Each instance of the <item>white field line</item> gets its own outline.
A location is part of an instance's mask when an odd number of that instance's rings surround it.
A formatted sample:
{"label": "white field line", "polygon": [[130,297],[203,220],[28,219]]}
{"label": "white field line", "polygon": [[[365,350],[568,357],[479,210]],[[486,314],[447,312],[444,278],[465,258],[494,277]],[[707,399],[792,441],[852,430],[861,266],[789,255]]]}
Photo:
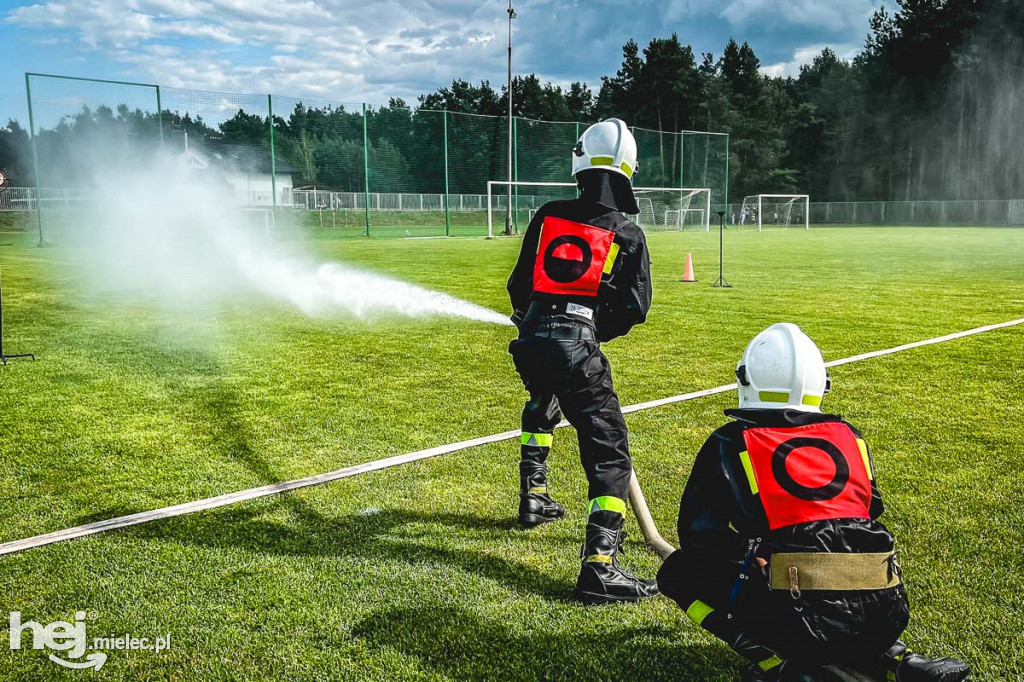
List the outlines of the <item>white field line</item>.
{"label": "white field line", "polygon": [[[209,498],[91,523],[15,541],[0,544],[0,556],[7,555],[59,542],[205,510],[213,509],[248,500],[260,498],[359,475],[459,451],[486,444],[509,440],[519,436],[522,432],[517,429],[355,465],[305,478],[276,483]],[[916,348],[945,342],[1008,327],[1024,324],[1024,318],[994,324],[841,359],[826,363],[830,367],[867,360]],[[630,413],[718,394],[736,389],[736,383],[716,387],[624,407],[622,412]],[[568,426],[564,420],[558,427]]]}

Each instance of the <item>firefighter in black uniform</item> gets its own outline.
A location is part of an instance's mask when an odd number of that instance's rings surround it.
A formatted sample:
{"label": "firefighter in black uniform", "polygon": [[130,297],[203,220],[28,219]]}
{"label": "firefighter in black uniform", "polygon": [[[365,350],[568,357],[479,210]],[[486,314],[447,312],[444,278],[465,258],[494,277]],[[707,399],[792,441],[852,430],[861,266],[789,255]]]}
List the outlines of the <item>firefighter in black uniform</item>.
{"label": "firefighter in black uniform", "polygon": [[563,414],[577,430],[581,460],[589,482],[589,516],[580,574],[574,592],[575,598],[588,604],[633,601],[657,595],[655,580],[639,580],[618,567],[616,555],[622,541],[622,525],[632,468],[625,423],[613,385],[610,366],[599,344],[626,334],[633,326],[644,322],[651,303],[650,267],[645,238],[641,229],[622,214],[639,214],[630,179],[637,169],[635,140],[623,121],[612,118],[587,128],[573,151],[573,172],[580,190],[579,199],[549,202],[539,209],[526,231],[517,263],[507,283],[519,336],[508,348],[530,397],[522,413],[519,522],[526,528],[561,518],[565,510],[548,495],[546,473],[553,432]]}
{"label": "firefighter in black uniform", "polygon": [[909,607],[894,549],[894,537],[878,519],[884,510],[868,448],[862,436],[839,416],[820,413],[820,404],[830,384],[820,350],[796,325],[781,323],[770,327],[753,339],[737,369],[740,409],[725,412],[735,420],[716,430],[700,450],[681,501],[678,528],[681,548],[666,559],[657,577],[662,592],[680,605],[691,620],[721,639],[752,663],[743,676],[749,680],[817,680],[830,665],[853,679],[956,682],[967,678],[969,666],[952,658],[932,659],[910,652],[898,639],[909,621]]}

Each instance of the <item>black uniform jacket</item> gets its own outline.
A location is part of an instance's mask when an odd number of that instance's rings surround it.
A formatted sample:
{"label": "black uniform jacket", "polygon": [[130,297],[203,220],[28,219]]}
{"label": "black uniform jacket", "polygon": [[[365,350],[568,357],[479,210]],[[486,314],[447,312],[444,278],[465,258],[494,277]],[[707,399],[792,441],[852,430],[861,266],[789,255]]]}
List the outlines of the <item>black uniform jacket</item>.
{"label": "black uniform jacket", "polygon": [[[554,321],[570,325],[587,324],[596,327],[598,340],[605,341],[624,335],[634,326],[645,321],[652,302],[649,255],[644,234],[641,229],[611,205],[582,199],[549,202],[539,209],[527,228],[518,260],[510,276],[507,286],[513,308],[519,316],[526,316],[532,303],[536,302],[541,310],[552,309],[550,305],[561,305]],[[545,254],[538,254],[543,224],[550,217],[597,227],[614,233],[615,257],[602,274],[596,295],[542,293],[535,290],[535,271]],[[561,313],[566,303],[575,303],[593,311],[593,320]]]}
{"label": "black uniform jacket", "polygon": [[[720,609],[736,610],[741,627],[747,627],[784,652],[792,646],[815,650],[825,658],[856,656],[859,648],[884,650],[906,626],[909,613],[903,585],[881,590],[845,591],[803,591],[798,600],[785,590],[769,590],[766,572],[758,567],[756,558],[769,560],[774,552],[882,553],[894,550],[894,537],[878,519],[885,509],[875,482],[871,456],[860,434],[839,416],[794,410],[738,409],[725,411],[734,420],[712,433],[699,452],[681,500],[678,526],[680,549],[665,561],[657,579],[664,593],[686,609],[697,599]],[[804,427],[818,433],[832,430],[857,439],[852,459],[862,459],[859,508],[866,511],[861,518],[833,518],[789,523],[810,508],[798,497],[788,506],[784,495],[776,495],[771,517],[766,510],[765,489],[754,494],[745,465],[751,466],[744,432],[751,428],[786,434],[772,445],[794,436],[794,432],[774,431]],[[838,467],[830,463],[813,473],[824,484]],[[794,479],[776,468],[775,473],[789,479],[775,492],[794,485]],[[797,494],[826,488],[796,487]],[[737,579],[745,571],[747,579]]]}

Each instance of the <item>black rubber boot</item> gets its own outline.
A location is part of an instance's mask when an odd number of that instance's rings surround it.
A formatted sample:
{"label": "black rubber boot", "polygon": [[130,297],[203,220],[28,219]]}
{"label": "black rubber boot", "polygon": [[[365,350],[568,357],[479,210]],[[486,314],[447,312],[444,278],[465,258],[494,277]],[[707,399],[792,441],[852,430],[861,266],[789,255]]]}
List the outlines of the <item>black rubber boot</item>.
{"label": "black rubber boot", "polygon": [[523,459],[520,463],[520,484],[519,523],[523,526],[528,528],[561,519],[564,515],[564,508],[550,497],[547,491],[546,464],[535,460]]}
{"label": "black rubber boot", "polygon": [[576,600],[588,605],[594,605],[615,602],[633,602],[655,596],[659,593],[656,580],[641,580],[618,568],[616,557],[623,539],[623,515],[617,511],[600,510],[590,514],[586,530],[586,541],[582,551],[582,566],[573,594]]}
{"label": "black rubber boot", "polygon": [[945,657],[936,659],[930,658],[908,651],[907,646],[901,641],[897,641],[883,656],[887,673],[892,674],[897,682],[960,682],[967,679],[971,669],[967,664],[959,660]]}

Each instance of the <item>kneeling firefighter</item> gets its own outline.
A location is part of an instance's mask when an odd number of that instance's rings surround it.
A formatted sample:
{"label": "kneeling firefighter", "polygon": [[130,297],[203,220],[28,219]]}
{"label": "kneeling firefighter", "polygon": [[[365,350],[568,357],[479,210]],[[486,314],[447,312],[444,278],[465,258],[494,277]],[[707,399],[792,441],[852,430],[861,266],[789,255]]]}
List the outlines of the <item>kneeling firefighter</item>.
{"label": "kneeling firefighter", "polygon": [[522,413],[519,522],[527,527],[558,520],[565,510],[547,494],[546,462],[561,411],[577,431],[581,460],[589,482],[589,513],[581,570],[574,591],[575,598],[586,603],[633,601],[657,595],[655,580],[639,580],[618,567],[616,556],[621,546],[623,518],[632,470],[626,426],[612,382],[611,369],[599,343],[624,335],[634,326],[645,321],[651,302],[650,265],[645,238],[641,229],[622,214],[639,214],[630,179],[637,170],[637,146],[632,135],[622,120],[610,119],[588,127],[573,150],[572,169],[580,191],[578,199],[549,202],[539,209],[526,230],[518,260],[507,286],[520,336],[508,348],[530,397]]}
{"label": "kneeling firefighter", "polygon": [[819,407],[831,384],[820,350],[796,325],[783,323],[771,326],[752,340],[737,368],[740,409],[725,412],[735,420],[716,430],[699,451],[681,501],[678,527],[681,548],[669,556],[657,575],[661,591],[680,605],[694,622],[726,642],[752,664],[744,673],[747,680],[815,680],[825,665],[859,672],[862,679],[953,682],[967,678],[969,666],[952,658],[931,659],[910,652],[898,638],[908,623],[909,607],[890,531],[878,519],[885,509],[875,481],[872,458],[862,435],[839,416],[822,413]]}

